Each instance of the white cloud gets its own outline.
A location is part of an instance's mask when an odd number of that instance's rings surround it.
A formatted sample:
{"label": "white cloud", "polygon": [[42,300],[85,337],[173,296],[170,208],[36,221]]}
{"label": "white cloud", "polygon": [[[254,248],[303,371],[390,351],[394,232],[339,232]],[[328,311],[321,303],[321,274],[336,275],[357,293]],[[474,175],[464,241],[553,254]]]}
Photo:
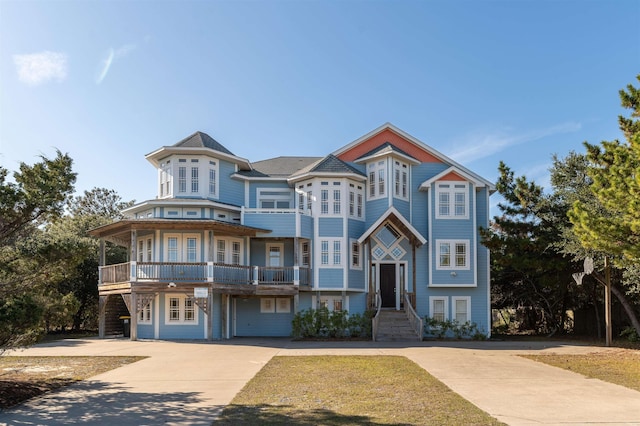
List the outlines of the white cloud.
{"label": "white cloud", "polygon": [[60,81],[64,80],[67,76],[67,55],[57,52],[46,51],[38,53],[13,55],[13,58],[20,81],[32,86],[35,86],[53,79]]}
{"label": "white cloud", "polygon": [[541,139],[553,135],[575,132],[581,129],[581,124],[574,122],[567,122],[547,128],[540,129],[520,134],[513,134],[505,130],[474,134],[465,138],[465,144],[457,149],[454,153],[450,155],[456,161],[462,163],[468,163],[491,155],[513,146]]}
{"label": "white cloud", "polygon": [[104,79],[109,71],[114,61],[119,58],[124,57],[137,48],[137,45],[133,44],[127,44],[116,49],[110,48],[105,54],[99,66],[98,71],[96,74],[96,84],[101,84]]}

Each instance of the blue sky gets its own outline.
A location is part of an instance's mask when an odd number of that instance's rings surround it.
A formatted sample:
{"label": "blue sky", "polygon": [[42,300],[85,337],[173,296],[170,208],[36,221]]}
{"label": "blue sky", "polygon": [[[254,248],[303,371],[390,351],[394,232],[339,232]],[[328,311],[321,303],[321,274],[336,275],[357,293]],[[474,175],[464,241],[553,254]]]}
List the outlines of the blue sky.
{"label": "blue sky", "polygon": [[571,150],[583,151],[582,143],[621,138],[616,117],[622,113],[617,92],[640,74],[640,1],[279,1],[0,1],[0,165],[10,170],[38,160],[38,155],[54,156],[56,148],[71,155],[78,178],[76,188],[79,192],[96,187],[115,189],[124,199],[142,201],[156,196],[156,172],[143,156],[161,146],[171,145],[198,130],[208,133],[234,153],[253,162],[282,155],[324,156],[388,121],[490,180],[496,181],[498,161],[503,160],[516,172],[547,186],[552,153],[564,156]]}

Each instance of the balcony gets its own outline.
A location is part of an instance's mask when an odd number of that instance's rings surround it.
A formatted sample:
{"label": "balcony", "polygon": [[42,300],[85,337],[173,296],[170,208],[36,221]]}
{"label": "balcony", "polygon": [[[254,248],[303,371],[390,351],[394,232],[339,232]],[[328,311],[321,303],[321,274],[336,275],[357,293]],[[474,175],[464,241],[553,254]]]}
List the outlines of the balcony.
{"label": "balcony", "polygon": [[273,267],[236,265],[207,262],[196,263],[142,262],[128,262],[100,267],[99,285],[105,285],[125,283],[168,283],[172,282],[207,283],[230,285],[238,284],[243,285],[310,285],[311,272],[309,268],[297,267]]}

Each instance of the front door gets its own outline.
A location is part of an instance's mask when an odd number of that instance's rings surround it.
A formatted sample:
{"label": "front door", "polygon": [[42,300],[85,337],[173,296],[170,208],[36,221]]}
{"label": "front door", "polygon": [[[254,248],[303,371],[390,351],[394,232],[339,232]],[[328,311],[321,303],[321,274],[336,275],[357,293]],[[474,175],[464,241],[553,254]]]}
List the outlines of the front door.
{"label": "front door", "polygon": [[396,274],[395,272],[396,264],[379,264],[380,274],[380,293],[382,301],[382,307],[392,308],[396,308]]}

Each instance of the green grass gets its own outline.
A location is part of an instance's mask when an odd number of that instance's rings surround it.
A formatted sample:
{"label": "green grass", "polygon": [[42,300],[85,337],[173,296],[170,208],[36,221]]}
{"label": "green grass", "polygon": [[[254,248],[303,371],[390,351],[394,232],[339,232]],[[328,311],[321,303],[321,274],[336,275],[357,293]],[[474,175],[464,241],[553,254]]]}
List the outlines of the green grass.
{"label": "green grass", "polygon": [[603,352],[585,355],[523,355],[523,357],[578,373],[591,378],[596,378],[608,382],[616,384],[640,391],[640,351],[621,349],[613,352]]}
{"label": "green grass", "polygon": [[286,357],[273,358],[241,391],[225,409],[215,424],[229,425],[242,424],[278,425],[283,424],[310,425],[369,425],[384,424],[403,425],[450,424],[485,425],[502,424],[455,393],[416,364],[404,357],[396,356],[310,356]]}

